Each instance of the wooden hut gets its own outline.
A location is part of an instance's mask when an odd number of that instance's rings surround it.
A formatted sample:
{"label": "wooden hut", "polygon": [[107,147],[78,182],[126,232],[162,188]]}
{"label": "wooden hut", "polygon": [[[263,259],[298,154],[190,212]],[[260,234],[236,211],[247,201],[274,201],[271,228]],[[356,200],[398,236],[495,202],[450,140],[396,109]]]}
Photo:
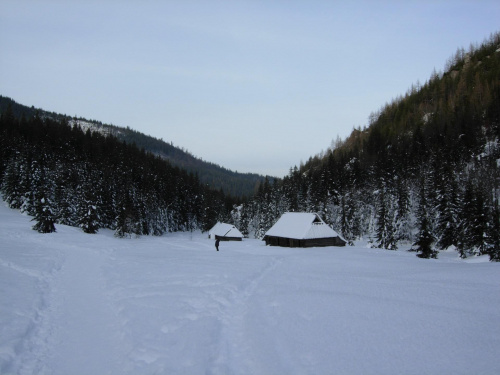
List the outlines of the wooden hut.
{"label": "wooden hut", "polygon": [[315,213],[304,213],[290,212],[284,214],[266,233],[264,237],[265,245],[288,247],[313,247],[336,246],[345,246],[346,241],[342,238],[331,228]]}
{"label": "wooden hut", "polygon": [[242,233],[233,225],[219,222],[211,229],[210,229],[208,237],[212,239],[218,239],[222,241],[242,241],[243,237]]}

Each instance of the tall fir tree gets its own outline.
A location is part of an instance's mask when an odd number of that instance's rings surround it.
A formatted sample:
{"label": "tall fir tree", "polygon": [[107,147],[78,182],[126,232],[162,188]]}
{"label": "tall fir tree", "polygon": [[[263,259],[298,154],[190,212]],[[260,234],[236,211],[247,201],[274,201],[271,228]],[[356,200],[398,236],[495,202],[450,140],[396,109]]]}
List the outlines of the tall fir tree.
{"label": "tall fir tree", "polygon": [[397,250],[397,241],[395,235],[395,229],[393,223],[394,213],[391,206],[389,201],[386,197],[386,193],[383,187],[379,193],[379,205],[377,213],[377,220],[376,239],[377,243],[376,247],[385,249],[390,250]]}
{"label": "tall fir tree", "polygon": [[500,262],[500,210],[498,200],[495,200],[490,217],[491,219],[487,230],[486,237],[486,251],[489,255],[491,261]]}
{"label": "tall fir tree", "polygon": [[35,201],[35,215],[33,219],[36,223],[32,228],[40,233],[51,233],[56,232],[55,224],[56,220],[53,203],[47,196],[43,190],[37,193]]}
{"label": "tall fir tree", "polygon": [[46,200],[43,198],[37,201],[35,206],[36,212],[33,220],[37,222],[32,228],[40,233],[49,233],[56,232],[55,223],[55,218],[50,201]]}
{"label": "tall fir tree", "polygon": [[462,208],[460,214],[458,245],[458,250],[462,259],[472,255],[480,255],[486,253],[485,244],[485,236],[487,224],[483,197],[478,187],[476,188],[471,178],[467,181],[463,197]]}
{"label": "tall fir tree", "polygon": [[437,258],[438,252],[432,248],[432,246],[435,240],[431,233],[427,210],[427,203],[426,205],[427,197],[425,183],[425,181],[422,181],[421,186],[419,197],[419,204],[417,214],[418,227],[418,231],[417,238],[413,246],[412,250],[418,252],[417,256],[421,258]]}
{"label": "tall fir tree", "polygon": [[437,224],[437,233],[438,237],[437,244],[438,248],[444,250],[457,245],[457,218],[458,214],[457,203],[457,195],[456,191],[458,190],[456,181],[448,167],[445,173],[443,173],[438,189],[437,204],[436,208],[438,213]]}

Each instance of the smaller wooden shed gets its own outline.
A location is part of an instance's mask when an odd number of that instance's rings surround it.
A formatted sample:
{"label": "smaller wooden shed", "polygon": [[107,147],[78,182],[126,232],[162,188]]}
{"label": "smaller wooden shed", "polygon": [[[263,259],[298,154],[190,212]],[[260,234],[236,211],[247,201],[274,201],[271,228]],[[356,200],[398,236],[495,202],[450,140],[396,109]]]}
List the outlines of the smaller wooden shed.
{"label": "smaller wooden shed", "polygon": [[233,225],[225,223],[218,222],[213,228],[209,230],[209,235],[207,236],[211,239],[218,239],[222,241],[242,241],[243,236],[239,230]]}
{"label": "smaller wooden shed", "polygon": [[316,213],[289,212],[284,214],[265,234],[264,239],[267,245],[289,247],[313,247],[336,246],[345,246],[346,242],[342,237],[325,223]]}

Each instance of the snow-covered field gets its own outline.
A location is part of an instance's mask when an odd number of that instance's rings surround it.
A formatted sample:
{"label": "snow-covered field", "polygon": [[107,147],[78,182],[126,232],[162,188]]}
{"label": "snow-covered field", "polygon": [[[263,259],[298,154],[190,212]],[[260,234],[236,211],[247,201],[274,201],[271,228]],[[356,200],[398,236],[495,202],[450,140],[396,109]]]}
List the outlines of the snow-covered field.
{"label": "snow-covered field", "polygon": [[76,228],[57,226],[58,233],[40,234],[32,230],[30,218],[0,204],[0,374],[384,374],[500,374],[500,264],[492,264],[484,257],[463,261],[454,253],[440,253],[438,260],[418,259],[414,253],[368,249],[363,246],[339,248],[291,249],[268,247],[256,239],[222,244],[217,253],[213,242],[200,233],[173,234],[158,238],[116,239],[109,230],[88,236]]}

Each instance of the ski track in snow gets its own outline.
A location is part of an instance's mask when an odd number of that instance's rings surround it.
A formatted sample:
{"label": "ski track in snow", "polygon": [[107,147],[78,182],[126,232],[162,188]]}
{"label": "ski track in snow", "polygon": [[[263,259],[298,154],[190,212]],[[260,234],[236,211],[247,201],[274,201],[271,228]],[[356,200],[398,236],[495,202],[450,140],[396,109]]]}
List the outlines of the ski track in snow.
{"label": "ski track in snow", "polygon": [[[31,224],[29,218],[17,214],[14,220],[1,220],[3,229],[0,245],[0,281],[9,280],[15,284],[0,285],[0,298],[2,305],[0,317],[8,319],[0,319],[0,338],[11,343],[11,348],[0,344],[0,374],[6,374],[17,373],[22,374],[26,373],[30,374],[37,373],[34,368],[29,368],[29,363],[33,364],[40,348],[44,348],[45,342],[43,330],[44,321],[50,313],[50,307],[48,303],[53,279],[60,269],[62,260],[61,254],[56,250],[45,252],[44,241],[31,230]],[[11,287],[18,287],[19,291],[12,293]],[[20,249],[16,244],[20,242],[24,244]],[[11,314],[4,314],[7,310]]]}
{"label": "ski track in snow", "polygon": [[[217,342],[216,356],[207,372],[207,375],[216,374],[234,374],[239,373],[246,374],[250,374],[255,367],[255,363],[251,363],[247,358],[247,354],[251,352],[251,348],[245,337],[244,318],[248,311],[248,300],[255,292],[263,278],[278,267],[283,262],[283,258],[272,258],[272,260],[261,270],[250,278],[246,280],[242,287],[231,291],[230,298],[222,303],[223,307],[220,312],[219,317],[222,324],[220,331],[220,336]],[[227,365],[233,363],[239,363],[239,369],[231,368]]]}
{"label": "ski track in snow", "polygon": [[8,268],[26,275],[32,277],[36,279],[42,279],[46,276],[44,274],[36,270],[31,269],[22,267],[11,262],[5,261],[1,259],[0,260],[0,267],[3,267]]}
{"label": "ski track in snow", "polygon": [[123,351],[124,345],[121,329],[116,320],[116,312],[105,295],[105,281],[101,269],[106,259],[106,253],[75,246],[65,250],[66,259],[57,273],[52,276],[49,285],[50,292],[47,297],[47,302],[39,312],[39,328],[30,345],[30,355],[24,359],[19,372],[21,374],[108,374],[116,373],[116,368],[127,369],[122,362],[126,355]]}

